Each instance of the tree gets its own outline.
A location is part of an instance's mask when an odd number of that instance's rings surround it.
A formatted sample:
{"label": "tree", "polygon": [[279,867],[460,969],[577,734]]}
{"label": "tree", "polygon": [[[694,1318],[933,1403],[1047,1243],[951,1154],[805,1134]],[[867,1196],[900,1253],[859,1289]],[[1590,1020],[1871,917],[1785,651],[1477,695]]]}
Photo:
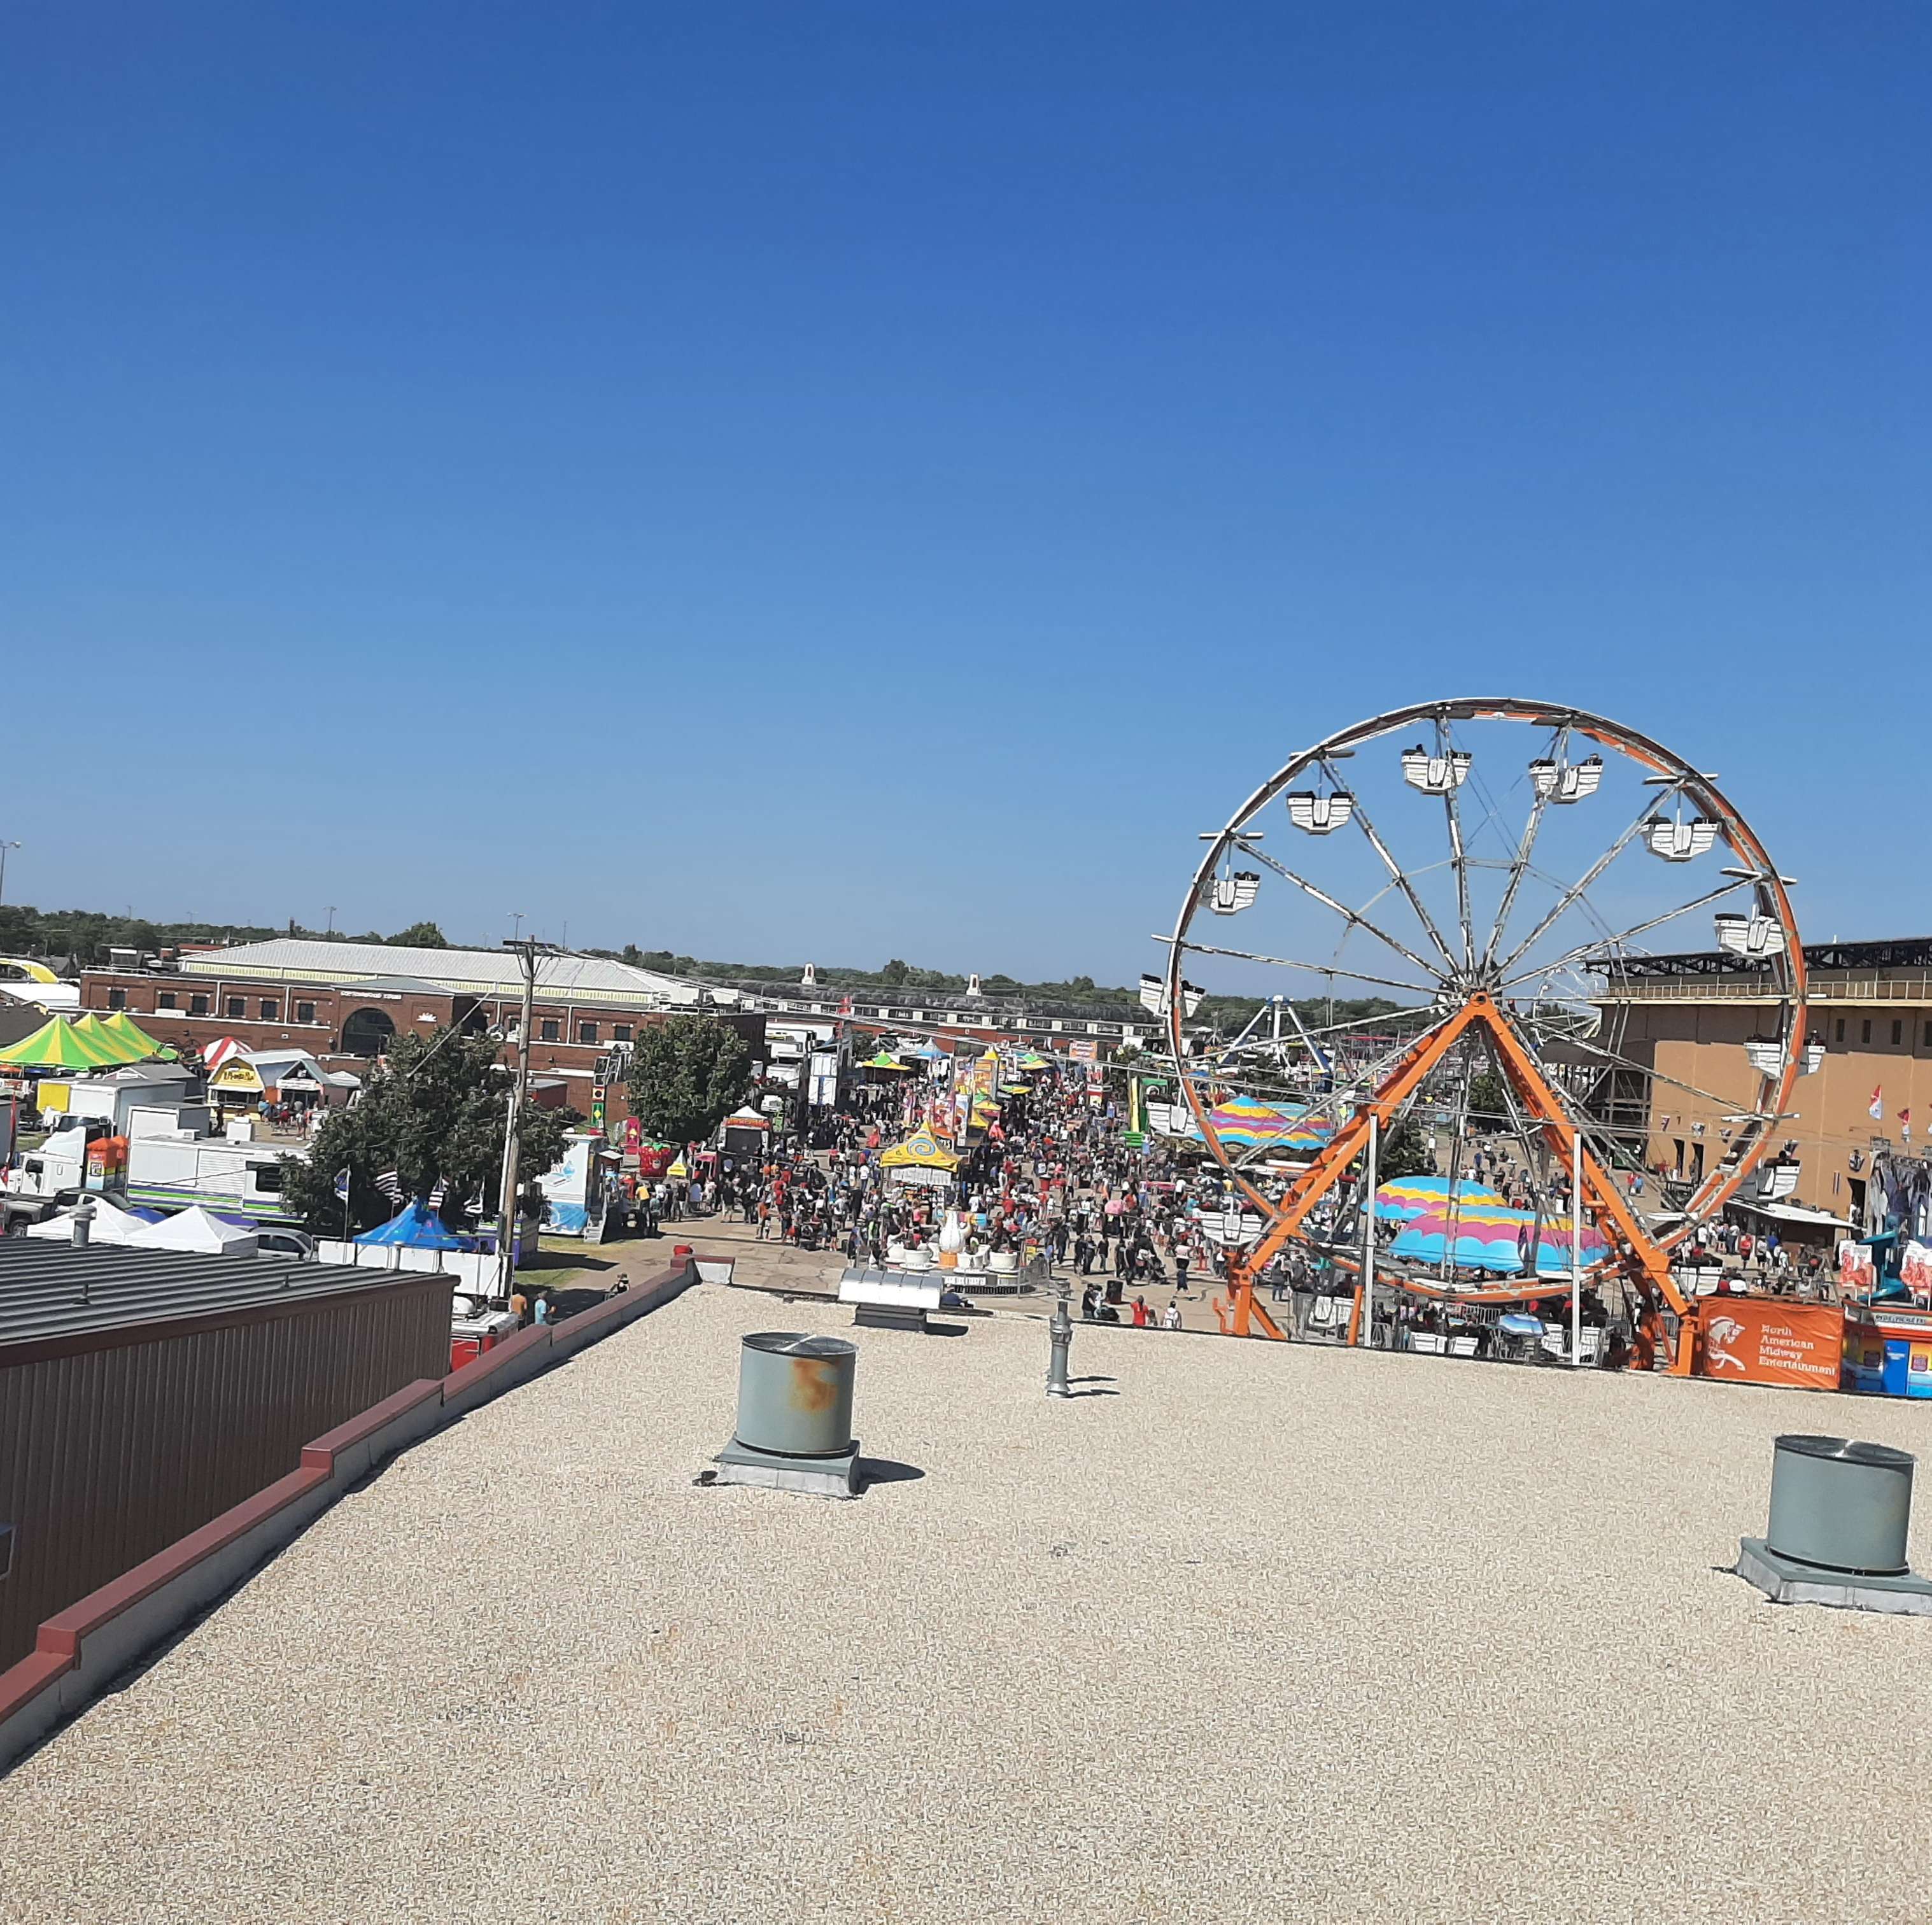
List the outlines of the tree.
{"label": "tree", "polygon": [[902,960],[894,958],[888,961],[879,973],[879,980],[886,986],[896,987],[904,984],[908,973],[908,965]]}
{"label": "tree", "polygon": [[387,939],[388,946],[440,949],[450,946],[441,929],[434,922],[424,920],[412,925]]}
{"label": "tree", "polygon": [[748,1048],[736,1031],[710,1015],[678,1015],[641,1028],[633,1048],[626,1086],[632,1107],[646,1133],[660,1141],[680,1144],[704,1141],[747,1098],[752,1087],[752,1059]]}
{"label": "tree", "polygon": [[[448,1186],[448,1205],[476,1206],[487,1216],[496,1207],[509,1091],[508,1073],[497,1060],[497,1045],[485,1037],[447,1030],[433,1036],[402,1036],[355,1106],[332,1113],[318,1130],[309,1159],[282,1159],[284,1201],[318,1234],[340,1235],[344,1206],[334,1192],[338,1174],[346,1167],[351,1172],[351,1230],[368,1228],[393,1215],[395,1206],[375,1185],[375,1177],[394,1170],[406,1195],[425,1198],[440,1180]],[[520,1114],[520,1168],[526,1178],[550,1170],[561,1156],[566,1132],[578,1118],[574,1111],[540,1109],[526,1103]]]}
{"label": "tree", "polygon": [[1485,1070],[1472,1077],[1469,1085],[1468,1108],[1472,1125],[1492,1129],[1499,1128],[1509,1122],[1511,1114],[1503,1077],[1493,1070]]}
{"label": "tree", "polygon": [[1378,1147],[1377,1178],[1378,1185],[1435,1171],[1435,1162],[1427,1150],[1423,1131],[1414,1120],[1403,1120],[1380,1138]]}

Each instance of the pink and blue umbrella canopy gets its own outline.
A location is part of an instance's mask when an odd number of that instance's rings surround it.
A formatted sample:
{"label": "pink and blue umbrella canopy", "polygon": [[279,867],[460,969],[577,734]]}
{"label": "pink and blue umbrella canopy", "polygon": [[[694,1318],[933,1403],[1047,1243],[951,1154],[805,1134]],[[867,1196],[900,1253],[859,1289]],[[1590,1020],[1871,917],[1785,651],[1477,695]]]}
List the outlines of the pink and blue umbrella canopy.
{"label": "pink and blue umbrella canopy", "polygon": [[1382,1221],[1409,1221],[1433,1211],[1448,1211],[1453,1197],[1459,1216],[1466,1216],[1472,1205],[1504,1207],[1505,1199],[1493,1189],[1470,1180],[1426,1174],[1398,1179],[1378,1186],[1376,1192],[1375,1215]]}
{"label": "pink and blue umbrella canopy", "polygon": [[[1459,1268],[1478,1268],[1502,1276],[1528,1273],[1559,1277],[1568,1273],[1571,1259],[1568,1225],[1546,1218],[1532,1264],[1529,1249],[1536,1222],[1532,1213],[1503,1207],[1479,1205],[1460,1208],[1454,1221],[1446,1210],[1431,1211],[1407,1223],[1388,1248],[1390,1256],[1434,1265],[1446,1261]],[[1609,1251],[1606,1240],[1592,1225],[1583,1225],[1580,1244],[1580,1260],[1586,1267],[1601,1261]]]}
{"label": "pink and blue umbrella canopy", "polygon": [[1308,1121],[1306,1108],[1295,1105],[1270,1105],[1249,1096],[1236,1095],[1213,1107],[1209,1117],[1216,1137],[1224,1144],[1246,1147],[1313,1148],[1326,1142],[1334,1132],[1326,1124]]}

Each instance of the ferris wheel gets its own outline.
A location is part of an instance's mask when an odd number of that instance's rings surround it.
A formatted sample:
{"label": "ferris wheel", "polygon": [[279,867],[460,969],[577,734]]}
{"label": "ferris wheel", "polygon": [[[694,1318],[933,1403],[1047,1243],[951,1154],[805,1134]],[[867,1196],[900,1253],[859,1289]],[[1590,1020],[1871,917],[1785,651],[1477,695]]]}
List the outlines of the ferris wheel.
{"label": "ferris wheel", "polygon": [[[1143,980],[1143,997],[1162,1018],[1184,1106],[1172,1106],[1232,1180],[1231,1205],[1258,1228],[1232,1261],[1240,1328],[1280,1334],[1252,1295],[1252,1276],[1290,1243],[1367,1252],[1369,1275],[1422,1290],[1534,1294],[1582,1205],[1592,1220],[1589,1265],[1684,1310],[1670,1254],[1716,1213],[1780,1142],[1796,1079],[1817,1065],[1804,1034],[1804,961],[1784,877],[1710,773],[1629,727],[1565,706],[1502,697],[1422,703],[1373,717],[1300,752],[1213,831],[1174,926],[1165,973]],[[1718,1063],[1660,1009],[1673,975],[1718,970],[1750,1033]],[[1378,1145],[1405,1159],[1418,1208],[1394,1237],[1360,1235],[1366,1213],[1404,1214],[1369,1182]],[[1210,995],[1246,998],[1252,1015],[1205,1030],[1196,1018]]]}

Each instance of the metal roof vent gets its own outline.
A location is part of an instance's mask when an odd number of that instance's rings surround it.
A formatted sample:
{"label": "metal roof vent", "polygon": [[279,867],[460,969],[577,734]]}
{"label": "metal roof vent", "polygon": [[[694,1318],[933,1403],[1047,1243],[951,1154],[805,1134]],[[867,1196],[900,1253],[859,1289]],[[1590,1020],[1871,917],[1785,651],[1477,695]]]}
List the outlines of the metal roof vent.
{"label": "metal roof vent", "polygon": [[1768,1523],[1765,1538],[1742,1540],[1736,1572],[1778,1603],[1808,1603],[1886,1613],[1932,1615],[1932,1582],[1911,1573],[1906,1554],[1915,1457],[1889,1447],[1826,1436],[1790,1434],[1775,1438]]}
{"label": "metal roof vent", "polygon": [[792,1332],[764,1332],[746,1335],[741,1342],[736,1417],[734,1437],[717,1457],[717,1483],[752,1485],[842,1498],[859,1495],[859,1446],[851,1432],[857,1348],[845,1339]]}

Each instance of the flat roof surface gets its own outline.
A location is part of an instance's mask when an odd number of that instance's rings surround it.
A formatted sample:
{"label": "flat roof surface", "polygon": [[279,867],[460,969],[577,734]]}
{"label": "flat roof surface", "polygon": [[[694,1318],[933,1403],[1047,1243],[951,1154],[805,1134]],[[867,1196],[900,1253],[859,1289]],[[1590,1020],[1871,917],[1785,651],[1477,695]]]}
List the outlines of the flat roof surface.
{"label": "flat roof surface", "polygon": [[[1720,1567],[1762,1526],[1772,1435],[1838,1429],[1911,1447],[1927,1422],[1904,1404],[1083,1326],[1074,1340],[1078,1399],[1049,1403],[1038,1321],[974,1319],[953,1339],[860,1329],[838,1310],[706,1285],[408,1453],[335,1510],[175,1646],[0,1780],[0,1917],[9,1921],[1848,1921],[1924,1915],[1924,1738],[1932,1712],[1932,1623],[1774,1606]],[[770,1327],[841,1333],[859,1344],[858,1432],[867,1453],[918,1469],[849,1504],[693,1483],[730,1427],[739,1336]]]}
{"label": "flat roof surface", "polygon": [[68,1242],[15,1236],[0,1237],[0,1367],[13,1360],[9,1348],[101,1331],[126,1330],[182,1318],[201,1318],[385,1287],[404,1274],[381,1269],[264,1258],[210,1255],[95,1243],[79,1249]]}

